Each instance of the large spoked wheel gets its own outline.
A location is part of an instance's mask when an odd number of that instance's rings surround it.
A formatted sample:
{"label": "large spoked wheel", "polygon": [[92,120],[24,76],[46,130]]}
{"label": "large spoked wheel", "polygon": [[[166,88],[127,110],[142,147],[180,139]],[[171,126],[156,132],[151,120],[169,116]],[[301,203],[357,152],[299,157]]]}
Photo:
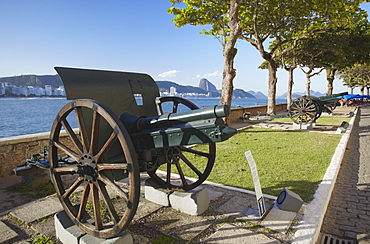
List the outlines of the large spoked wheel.
{"label": "large spoked wheel", "polygon": [[[74,100],[63,107],[58,114],[52,126],[50,138],[50,155],[51,175],[54,186],[61,203],[71,220],[83,231],[93,236],[101,238],[108,238],[116,235],[128,227],[136,211],[139,202],[140,186],[139,170],[136,153],[126,130],[115,114],[106,107],[98,102],[90,100]],[[67,138],[62,138],[62,130],[66,130]],[[79,132],[72,129],[74,123],[78,126]]]}
{"label": "large spoked wheel", "polygon": [[321,114],[321,109],[318,103],[314,100],[310,98],[306,97],[301,97],[296,99],[295,99],[290,107],[289,114],[290,117],[295,123],[300,124],[311,123],[316,121]]}
{"label": "large spoked wheel", "polygon": [[[162,171],[156,170],[148,172],[151,178],[162,187],[168,189],[188,191],[202,184],[207,178],[211,172],[215,161],[216,149],[215,143],[205,143],[194,147],[183,146],[171,147],[167,149],[166,154],[167,162],[162,167]],[[161,97],[158,102],[158,106],[159,114],[163,114],[168,112],[173,113],[181,112],[185,110],[193,110],[198,108],[195,104],[185,99],[177,97]],[[185,174],[190,175],[197,180],[194,181],[190,181],[186,179]],[[179,177],[173,175],[172,173],[179,175]]]}

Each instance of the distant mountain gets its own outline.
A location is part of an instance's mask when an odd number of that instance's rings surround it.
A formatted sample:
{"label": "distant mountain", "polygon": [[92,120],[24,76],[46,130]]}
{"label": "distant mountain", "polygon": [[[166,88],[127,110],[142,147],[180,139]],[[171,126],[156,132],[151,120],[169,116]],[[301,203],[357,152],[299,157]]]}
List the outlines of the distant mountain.
{"label": "distant mountain", "polygon": [[[0,83],[10,83],[11,85],[22,86],[45,87],[45,85],[50,85],[56,88],[63,85],[59,75],[24,75],[8,77],[4,77],[0,78]],[[156,81],[157,84],[160,91],[164,91],[169,92],[171,87],[175,87],[177,93],[191,93],[206,94],[211,93],[212,97],[221,97],[221,90],[216,90],[216,88],[209,80],[202,78],[199,85],[207,89],[203,89],[199,87],[189,86],[183,86],[171,81]],[[255,92],[251,91],[247,92],[241,89],[235,89],[232,97],[241,98],[268,98],[260,92]]]}
{"label": "distant mountain", "polygon": [[256,99],[256,97],[250,93],[248,92],[243,91],[245,90],[239,89],[235,89],[233,93],[233,97],[236,98],[247,98]]}
{"label": "distant mountain", "polygon": [[198,87],[188,86],[183,86],[178,84],[174,82],[168,81],[156,81],[157,84],[160,91],[165,91],[169,92],[170,91],[170,87],[175,87],[177,93],[194,93],[203,94],[207,94],[208,92]]}
{"label": "distant mountain", "polygon": [[58,87],[62,85],[63,85],[59,75],[19,75],[21,76],[6,77],[0,78],[0,82],[6,83],[7,82],[13,85],[20,86],[32,86],[37,87],[35,86],[43,87],[46,85],[50,85],[54,87]]}
{"label": "distant mountain", "polygon": [[[326,94],[325,93],[321,93],[316,91],[310,90],[310,96],[320,97],[322,96],[326,96]],[[292,99],[295,99],[303,96],[307,93],[303,92],[296,92],[292,94]],[[279,96],[276,97],[279,99],[286,99],[287,97],[287,93],[285,93]]]}
{"label": "distant mountain", "polygon": [[260,91],[256,92],[255,92],[251,90],[252,91],[248,91],[248,93],[249,93],[255,97],[257,99],[267,99],[267,96],[265,95],[261,92]]}
{"label": "distant mountain", "polygon": [[205,78],[202,78],[199,83],[199,88],[203,89],[204,90],[210,92],[217,91],[216,87],[209,81]]}

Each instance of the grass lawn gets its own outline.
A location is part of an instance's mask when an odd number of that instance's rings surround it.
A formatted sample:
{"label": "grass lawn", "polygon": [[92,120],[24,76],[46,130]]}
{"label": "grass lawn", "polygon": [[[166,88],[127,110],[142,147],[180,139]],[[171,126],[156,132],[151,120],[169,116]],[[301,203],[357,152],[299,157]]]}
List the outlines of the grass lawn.
{"label": "grass lawn", "polygon": [[[210,176],[206,180],[225,185],[237,187],[254,191],[254,188],[248,163],[243,153],[250,150],[257,165],[258,172],[263,193],[271,195],[277,196],[283,188],[287,188],[298,194],[306,202],[311,201],[316,190],[324,175],[342,135],[338,134],[330,134],[314,132],[291,131],[260,128],[248,128],[240,131],[228,140],[217,144],[217,149],[215,165]],[[190,169],[183,172],[188,176],[195,177],[195,175]],[[192,163],[197,164],[197,157],[193,155]],[[342,116],[339,124],[344,120]]]}

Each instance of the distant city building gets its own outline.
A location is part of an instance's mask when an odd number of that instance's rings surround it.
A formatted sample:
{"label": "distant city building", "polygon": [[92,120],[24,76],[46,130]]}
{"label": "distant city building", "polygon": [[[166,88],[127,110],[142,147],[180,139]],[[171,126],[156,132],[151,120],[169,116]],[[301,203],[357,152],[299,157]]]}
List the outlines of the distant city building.
{"label": "distant city building", "polygon": [[23,96],[27,97],[32,96],[65,96],[65,91],[63,86],[59,86],[58,88],[55,88],[50,85],[45,85],[45,88],[39,87],[27,86],[27,87],[11,85],[10,83],[0,82],[0,96]]}
{"label": "distant city building", "polygon": [[176,88],[174,87],[170,87],[170,96],[174,96],[178,93],[176,93]]}

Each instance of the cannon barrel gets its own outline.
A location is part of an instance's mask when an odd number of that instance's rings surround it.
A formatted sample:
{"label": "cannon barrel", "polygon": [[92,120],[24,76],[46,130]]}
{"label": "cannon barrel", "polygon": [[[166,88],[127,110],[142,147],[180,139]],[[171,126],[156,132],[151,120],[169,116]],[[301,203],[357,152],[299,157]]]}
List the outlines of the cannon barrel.
{"label": "cannon barrel", "polygon": [[346,95],[349,93],[347,92],[344,92],[340,93],[324,96],[314,98],[317,99],[317,100],[325,102],[326,101],[331,101],[335,102],[339,100],[337,97],[340,96]]}
{"label": "cannon barrel", "polygon": [[214,106],[201,108],[184,112],[164,114],[153,118],[144,118],[138,121],[138,130],[142,130],[162,127],[165,126],[170,126],[175,124],[184,123],[190,122],[198,120],[206,120],[216,118],[228,117],[230,111],[227,105],[216,105]]}
{"label": "cannon barrel", "polygon": [[126,112],[120,115],[120,119],[125,125],[129,132],[134,132],[153,129],[158,128],[163,128],[172,126],[178,124],[182,124],[191,122],[195,121],[215,119],[229,116],[230,110],[227,105],[216,105],[214,106],[206,107],[183,112],[165,114],[154,117],[146,118],[139,117]]}

